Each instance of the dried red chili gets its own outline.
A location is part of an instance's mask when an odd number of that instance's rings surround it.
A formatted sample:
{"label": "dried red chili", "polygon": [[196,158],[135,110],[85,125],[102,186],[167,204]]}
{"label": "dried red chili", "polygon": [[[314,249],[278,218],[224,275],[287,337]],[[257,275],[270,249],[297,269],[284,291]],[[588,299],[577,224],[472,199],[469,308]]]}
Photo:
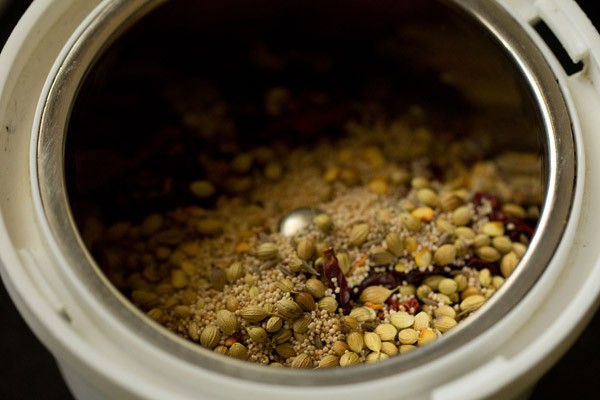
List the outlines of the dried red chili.
{"label": "dried red chili", "polygon": [[[424,271],[417,269],[412,270],[406,273],[393,271],[391,272],[377,273],[373,273],[363,280],[355,292],[355,296],[359,296],[366,287],[378,285],[391,289],[395,288],[401,285],[405,282],[415,285],[419,285],[427,277],[431,275],[439,275],[450,276],[444,268],[439,266],[433,266],[432,268]],[[458,268],[451,266],[446,266],[452,269]]]}
{"label": "dried red chili", "polygon": [[398,277],[399,273],[388,272],[386,273],[374,273],[369,276],[362,281],[360,285],[358,291],[359,295],[366,287],[373,286],[377,285],[392,289],[398,286]]}
{"label": "dried red chili", "polygon": [[390,311],[398,311],[399,307],[399,303],[397,299],[394,299],[392,296],[385,301],[385,303],[387,307]]}
{"label": "dried red chili", "polygon": [[492,194],[488,192],[476,192],[473,198],[473,202],[476,207],[477,207],[481,206],[484,202],[484,201],[488,203],[492,209],[499,209],[499,202],[497,198]]}
{"label": "dried red chili", "polygon": [[337,295],[338,301],[344,313],[345,314],[349,314],[352,309],[350,302],[351,296],[351,292],[344,275],[340,267],[334,251],[331,247],[325,250],[323,258],[324,258],[323,268],[323,276],[331,289],[339,288],[339,292]]}
{"label": "dried red chili", "polygon": [[512,241],[520,241],[522,234],[530,240],[534,233],[534,228],[525,221],[514,217],[510,217],[504,219],[505,226],[507,226],[507,231],[508,235]]}
{"label": "dried red chili", "polygon": [[419,312],[421,308],[419,301],[415,298],[413,298],[409,300],[401,303],[399,305],[404,308],[407,312],[415,314]]}
{"label": "dried red chili", "polygon": [[486,192],[479,192],[474,195],[473,199],[473,203],[477,208],[484,204],[484,202],[488,204],[491,208],[487,215],[490,221],[503,221],[505,218],[505,216],[501,209],[500,203],[496,196],[490,193]]}
{"label": "dried red chili", "polygon": [[[398,311],[402,309],[410,313],[412,309],[413,314],[417,313],[421,310],[421,306],[419,302],[416,298],[412,298],[409,300],[400,303],[397,299],[389,298],[385,303],[389,311]],[[383,314],[379,317],[382,318]]]}
{"label": "dried red chili", "polygon": [[500,271],[497,265],[493,263],[487,262],[476,257],[471,257],[467,263],[467,267],[479,270],[486,268],[489,269],[492,274],[496,275],[500,274]]}

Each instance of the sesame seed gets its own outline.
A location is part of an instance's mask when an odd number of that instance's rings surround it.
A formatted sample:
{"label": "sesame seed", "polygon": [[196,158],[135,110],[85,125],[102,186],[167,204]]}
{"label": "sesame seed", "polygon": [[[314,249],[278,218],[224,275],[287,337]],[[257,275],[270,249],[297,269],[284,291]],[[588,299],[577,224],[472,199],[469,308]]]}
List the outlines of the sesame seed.
{"label": "sesame seed", "polygon": [[[423,312],[431,317],[437,308],[448,305],[456,311],[458,323],[476,312],[473,299],[464,304],[464,299],[474,295],[487,299],[496,292],[493,286],[482,287],[477,268],[471,267],[472,261],[478,262],[473,239],[452,234],[459,224],[464,231],[480,233],[497,206],[485,196],[476,204],[477,192],[503,188],[501,199],[516,208],[540,203],[515,190],[500,175],[474,165],[464,165],[460,159],[441,159],[442,154],[410,159],[410,145],[393,153],[388,142],[409,143],[417,130],[424,135],[430,128],[413,128],[401,115],[388,123],[380,116],[376,124],[352,122],[348,129],[360,132],[333,142],[317,142],[312,146],[281,150],[285,153],[277,163],[277,180],[259,161],[264,155],[264,148],[250,149],[229,161],[238,179],[238,189],[217,193],[231,176],[217,177],[216,181],[195,181],[211,187],[210,197],[215,199],[215,207],[182,206],[163,213],[152,213],[140,221],[121,221],[106,229],[101,246],[107,254],[113,282],[141,309],[167,328],[184,338],[198,342],[198,334],[210,326],[217,327],[217,313],[227,309],[235,322],[219,319],[222,336],[212,338],[219,348],[246,349],[248,362],[264,364],[279,363],[289,368],[297,354],[307,354],[311,365],[316,367],[325,356],[342,354],[337,343],[346,341],[344,309],[365,307],[366,312],[353,329],[358,332],[373,332],[377,324],[390,322],[399,311],[415,315]],[[288,238],[277,231],[279,221],[287,211],[306,206],[317,208],[332,220],[329,229],[320,229],[313,222]],[[337,310],[301,308],[294,302],[310,278],[323,281],[326,289],[310,296],[332,301]],[[323,269],[332,267],[317,264],[328,246],[347,255],[350,265],[342,280],[336,273],[327,281]],[[343,305],[341,296],[352,293],[356,299],[371,278],[374,286],[383,285],[394,291],[380,304],[362,304],[357,299]],[[464,289],[439,293],[437,287],[421,291],[425,276],[442,275],[451,280],[460,274]],[[428,333],[422,344],[442,335],[431,322],[424,329],[408,331],[417,347],[417,334]],[[463,183],[439,180],[434,172],[438,162],[446,162],[448,176],[460,176]],[[433,254],[447,246],[456,251],[456,259],[437,265]],[[457,215],[441,207],[439,199],[449,194],[462,205]],[[385,238],[391,231],[399,236],[392,255]],[[300,241],[314,244],[314,248],[298,257]],[[233,275],[225,273],[234,262],[241,265],[244,273]],[[362,226],[360,240],[350,240],[350,234],[355,226]],[[291,311],[288,315],[276,306],[284,298]],[[364,363],[371,350],[364,348],[356,356]],[[371,256],[377,252],[391,255],[378,261]],[[256,310],[256,306],[263,309],[250,317],[241,310]],[[518,228],[511,221],[504,227],[508,233]],[[385,182],[375,192],[368,183]],[[311,321],[298,327],[298,318],[307,318]],[[346,164],[338,164],[334,155],[339,153]],[[403,345],[397,337],[389,341],[397,347]],[[417,208],[427,203],[427,213]],[[400,168],[407,179],[398,179]],[[500,275],[498,261],[493,263]]]}

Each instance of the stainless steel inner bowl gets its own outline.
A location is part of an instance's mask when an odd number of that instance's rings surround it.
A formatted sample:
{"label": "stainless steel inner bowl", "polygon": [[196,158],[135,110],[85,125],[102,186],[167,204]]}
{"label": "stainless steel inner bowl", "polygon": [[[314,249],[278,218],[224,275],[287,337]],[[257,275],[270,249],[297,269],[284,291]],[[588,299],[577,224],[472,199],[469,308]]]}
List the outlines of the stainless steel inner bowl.
{"label": "stainless steel inner bowl", "polygon": [[[230,1],[212,2],[149,0],[132,2],[119,0],[102,3],[100,12],[83,27],[52,80],[52,86],[45,103],[38,138],[36,171],[44,209],[55,239],[80,281],[139,338],[203,368],[238,378],[287,385],[339,385],[395,375],[451,353],[497,323],[524,298],[542,274],[563,234],[563,221],[568,221],[575,180],[575,149],[569,113],[551,68],[530,37],[503,8],[493,1],[455,0],[407,2],[397,1],[304,2]],[[186,342],[154,323],[126,299],[104,275],[82,237],[82,226],[90,213],[112,221],[122,215],[142,215],[147,209],[164,208],[185,199],[176,182],[164,193],[158,183],[165,174],[186,177],[187,158],[176,164],[167,154],[159,155],[165,162],[154,166],[152,176],[141,176],[126,162],[131,154],[178,141],[184,146],[209,147],[210,138],[203,142],[169,130],[170,115],[157,93],[172,83],[185,88],[185,82],[202,76],[218,81],[232,98],[252,101],[258,93],[277,79],[292,85],[319,86],[342,98],[372,96],[399,108],[415,103],[438,115],[455,115],[454,120],[473,125],[471,132],[488,132],[471,138],[478,146],[465,150],[465,157],[491,156],[508,150],[536,152],[542,159],[543,208],[536,233],[519,268],[480,313],[437,342],[415,352],[364,367],[318,371],[275,370],[222,357]],[[296,55],[296,64],[282,65],[260,45],[266,45],[272,51]],[[141,199],[136,193],[137,185],[156,186],[155,196]],[[270,139],[252,136],[242,138],[246,144]],[[251,67],[257,57],[264,69]],[[392,84],[381,86],[382,78]]]}

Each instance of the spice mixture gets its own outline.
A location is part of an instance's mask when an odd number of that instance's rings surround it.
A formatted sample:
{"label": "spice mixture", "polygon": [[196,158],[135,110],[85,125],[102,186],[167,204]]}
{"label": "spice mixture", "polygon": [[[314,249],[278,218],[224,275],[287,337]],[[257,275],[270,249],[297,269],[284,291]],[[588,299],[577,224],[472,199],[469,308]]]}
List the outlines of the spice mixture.
{"label": "spice mixture", "polygon": [[[512,273],[526,250],[539,214],[540,195],[539,160],[535,155],[512,153],[467,164],[462,156],[469,143],[444,141],[444,132],[412,118],[421,111],[414,108],[393,119],[373,110],[343,117],[343,135],[310,139],[312,144],[255,146],[224,159],[202,154],[197,157],[206,166],[199,179],[188,183],[197,203],[146,216],[142,221],[120,221],[107,228],[96,226],[95,254],[110,280],[153,320],[175,333],[217,353],[261,364],[299,368],[321,368],[370,363],[396,356],[439,339],[483,305]],[[311,207],[313,221],[288,237],[278,231],[278,224],[289,213],[301,207]],[[277,116],[287,90],[276,88],[267,93],[266,114]],[[218,125],[220,109],[213,108],[214,115],[190,116],[188,123]]]}

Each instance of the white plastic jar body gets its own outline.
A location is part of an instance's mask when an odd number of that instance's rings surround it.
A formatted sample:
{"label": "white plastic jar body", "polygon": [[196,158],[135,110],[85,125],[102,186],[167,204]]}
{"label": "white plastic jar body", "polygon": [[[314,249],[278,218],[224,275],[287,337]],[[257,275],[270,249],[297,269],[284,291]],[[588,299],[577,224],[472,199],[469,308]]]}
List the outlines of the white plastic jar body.
{"label": "white plastic jar body", "polygon": [[[504,5],[540,45],[555,72],[573,116],[577,147],[577,187],[572,214],[561,243],[542,278],[523,302],[495,326],[461,349],[426,365],[396,376],[348,385],[310,388],[290,385],[270,385],[224,376],[193,365],[136,337],[100,304],[94,295],[87,293],[61,257],[41,216],[43,212],[32,190],[30,157],[38,105],[47,87],[47,80],[80,28],[101,9],[99,0],[38,0],[30,7],[7,44],[0,59],[0,147],[3,152],[0,162],[0,187],[4,188],[0,201],[0,250],[2,278],[17,307],[35,333],[56,358],[71,389],[78,398],[261,398],[265,399],[298,398],[394,399],[399,397],[426,398],[477,398],[493,395],[504,397],[516,395],[526,390],[564,353],[596,309],[600,290],[600,249],[593,243],[600,221],[600,213],[594,205],[600,204],[600,183],[588,177],[600,174],[600,139],[594,133],[594,126],[600,126],[600,103],[599,70],[600,38],[572,1],[501,1]],[[553,28],[575,61],[584,61],[585,69],[577,74],[568,77],[530,25],[540,17]]]}

